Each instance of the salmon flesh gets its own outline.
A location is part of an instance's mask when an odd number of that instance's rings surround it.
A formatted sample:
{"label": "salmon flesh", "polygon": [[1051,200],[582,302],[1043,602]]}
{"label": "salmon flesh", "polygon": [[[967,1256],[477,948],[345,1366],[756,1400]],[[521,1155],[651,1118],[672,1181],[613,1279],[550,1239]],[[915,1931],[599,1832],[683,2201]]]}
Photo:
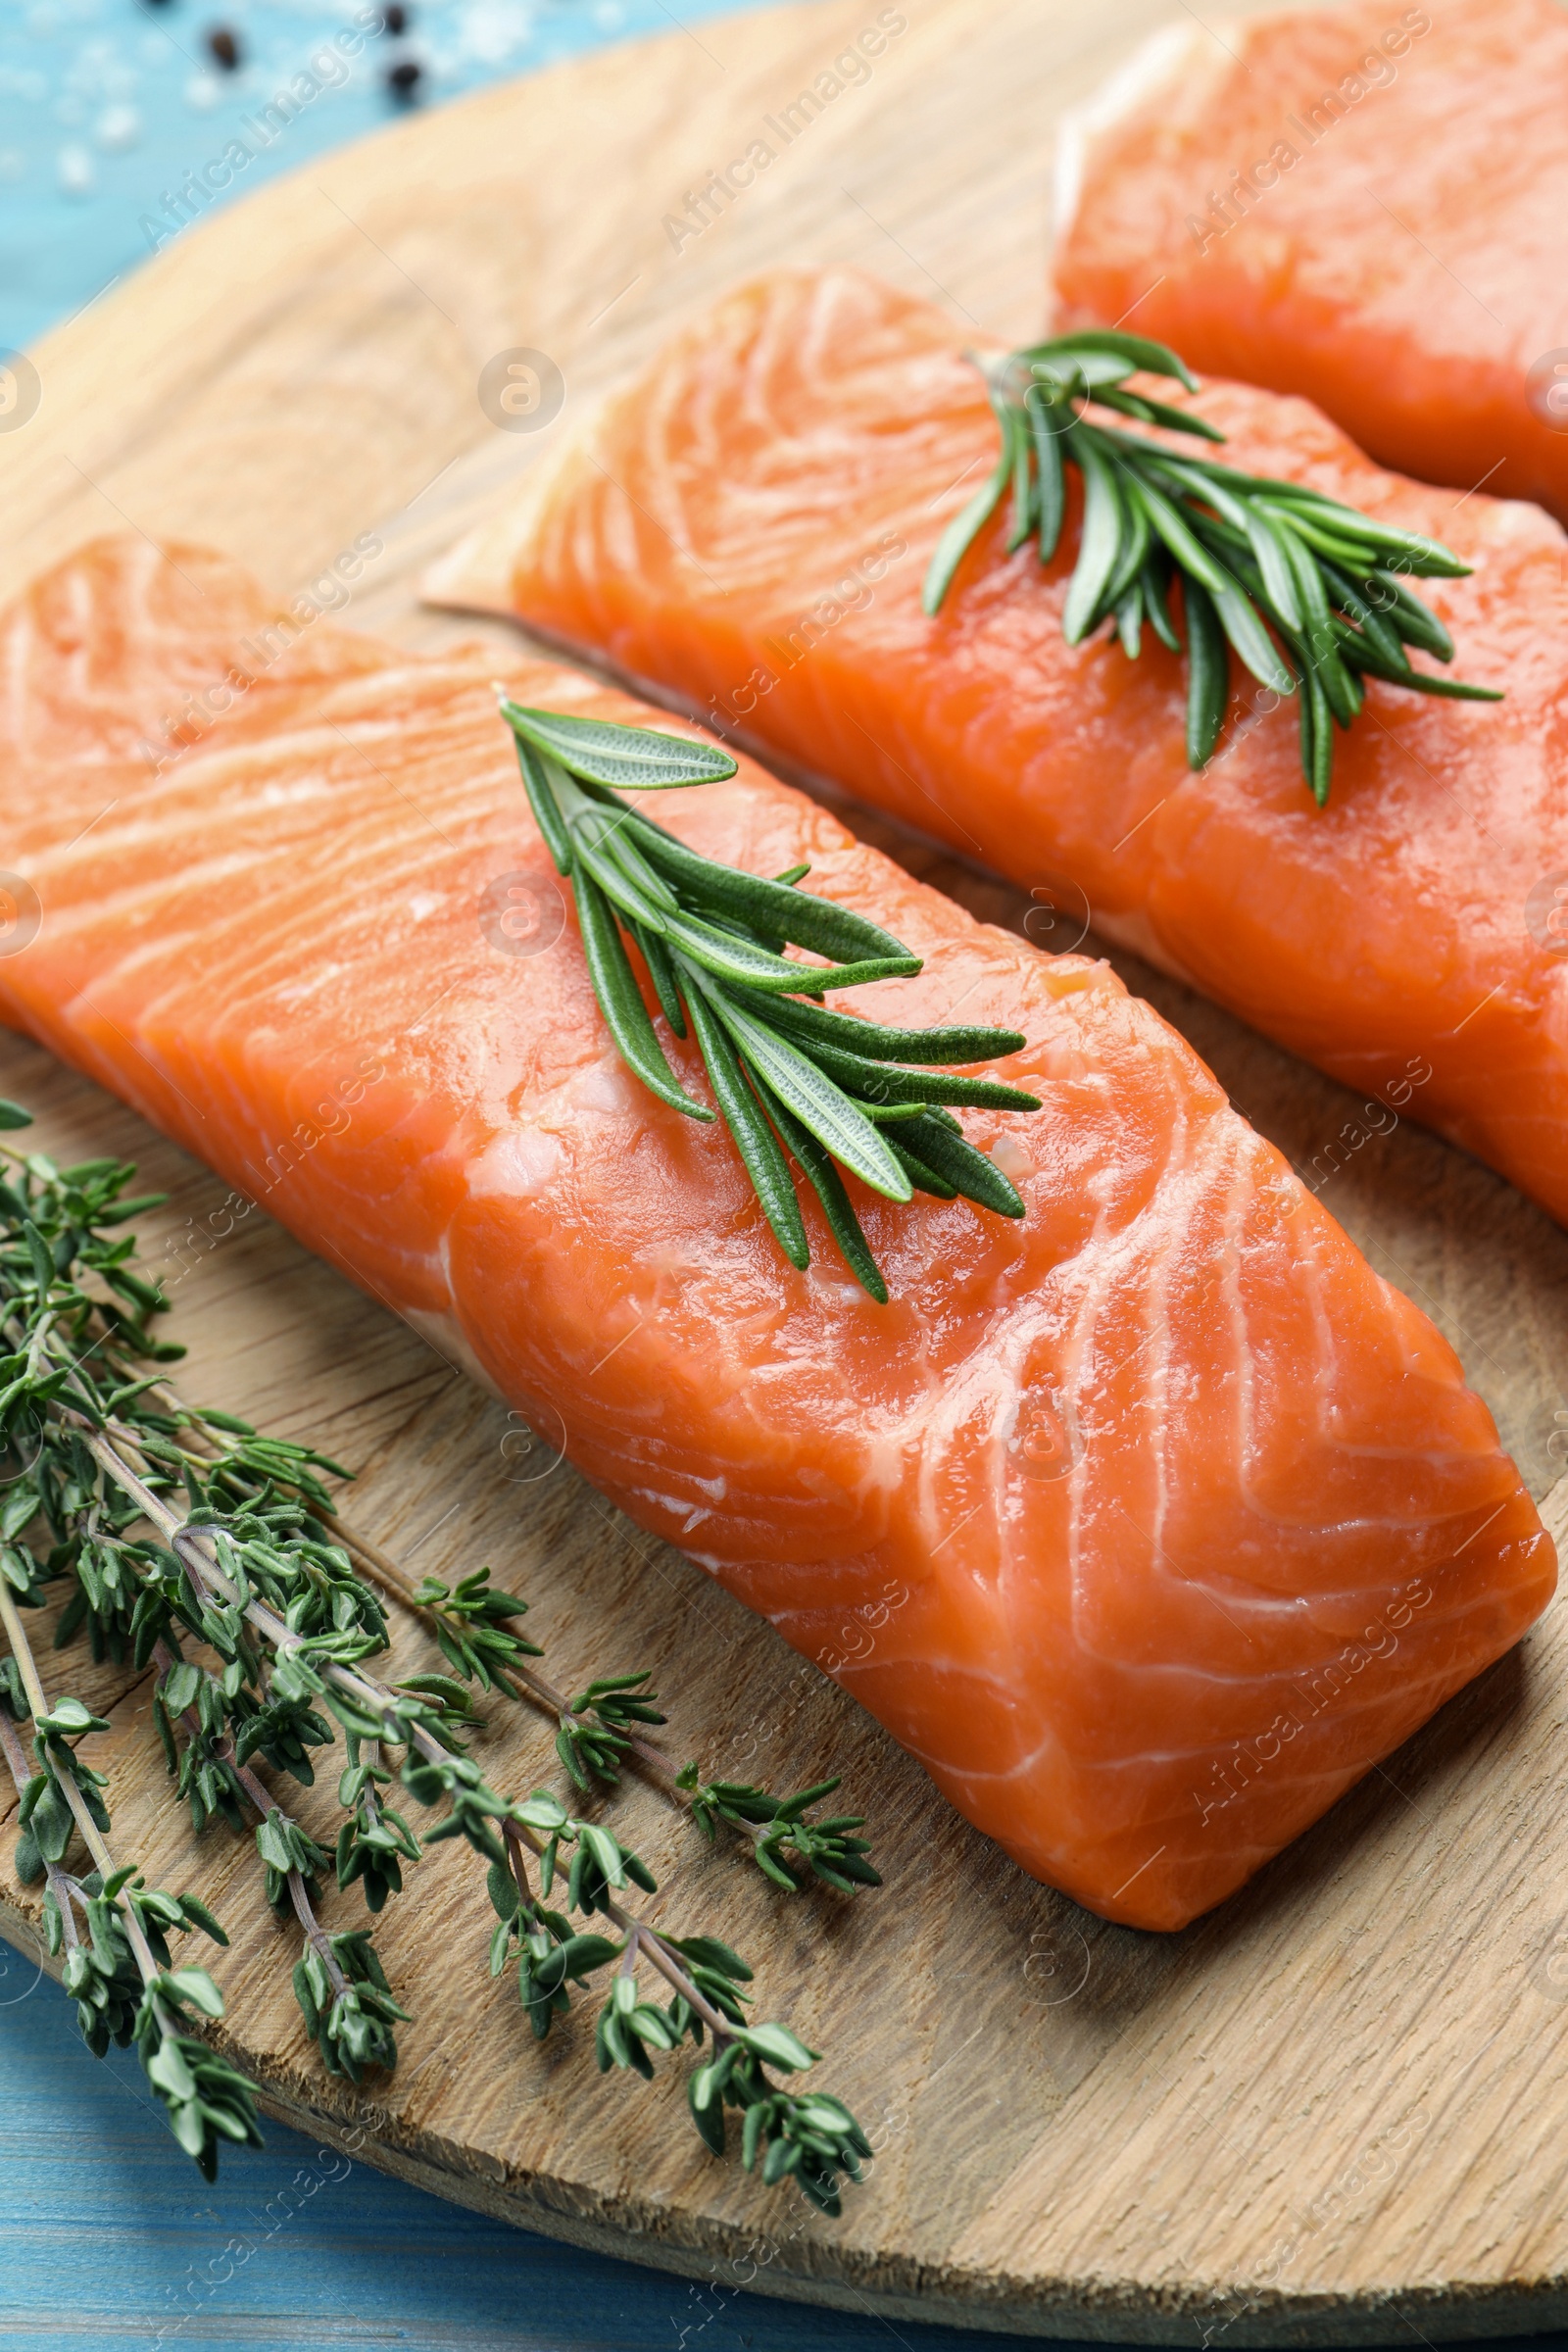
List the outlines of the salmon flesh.
{"label": "salmon flesh", "polygon": [[[1366,1261],[1179,1037],[1105,967],[985,926],[857,840],[824,808],[746,762],[732,781],[661,796],[659,817],[695,849],[765,874],[809,860],[807,886],[862,910],[925,957],[920,974],[850,994],[849,1007],[906,1023],[994,1022],[1029,1039],[997,1072],[1044,1099],[1040,1113],[965,1111],[1025,1197],[1022,1223],[922,1196],[901,1207],[849,1183],[894,1297],[876,1305],[837,1258],[813,1196],[802,1198],[813,1263],[800,1273],[779,1252],[727,1134],[679,1117],[627,1075],[599,1017],[572,914],[530,817],[483,652],[421,660],[318,620],[287,619],[226,560],[126,537],[87,548],[38,582],[0,621],[6,688],[0,805],[16,917],[0,966],[0,1012],[122,1097],[518,1408],[640,1526],[679,1545],[858,1697],[1022,1867],[1113,1920],[1174,1930],[1227,1895],[1524,1632],[1553,1590],[1553,1545],[1448,1345]],[[643,722],[647,709],[565,668],[518,660],[504,681],[521,703]],[[687,1088],[709,1100],[699,1056],[660,1027]]]}
{"label": "salmon flesh", "polygon": [[1065,124],[1058,152],[1054,274],[1060,325],[1120,319],[1180,349],[1191,366],[1309,398],[1379,461],[1434,482],[1537,501],[1568,520],[1568,15],[1551,0],[1444,0],[1400,10],[1382,0],[1357,0],[1352,6],[1187,23],[1156,36],[1104,91]]}
{"label": "salmon flesh", "polygon": [[671,692],[711,724],[841,786],[1033,892],[1056,943],[1090,925],[1199,989],[1362,1095],[1394,1102],[1497,1168],[1561,1221],[1568,1221],[1568,595],[1563,534],[1539,509],[1479,494],[1462,501],[1379,470],[1308,403],[1230,383],[1212,383],[1191,405],[1229,435],[1226,464],[1305,483],[1391,523],[1449,542],[1473,576],[1418,583],[1456,640],[1455,674],[1507,692],[1502,703],[1437,702],[1368,679],[1365,710],[1337,744],[1331,800],[1318,809],[1301,779],[1297,708],[1233,664],[1229,713],[1214,756],[1198,774],[1186,765],[1184,661],[1146,634],[1136,661],[1111,636],[1068,646],[1062,610],[1080,540],[1077,472],[1060,548],[1044,571],[1031,543],[1006,556],[1004,510],[970,551],[935,618],[921,612],[921,580],[943,528],[994,466],[999,437],[979,373],[947,315],[852,270],[783,271],[742,287],[671,342],[473,538],[437,568],[432,595],[514,614],[538,631]]}

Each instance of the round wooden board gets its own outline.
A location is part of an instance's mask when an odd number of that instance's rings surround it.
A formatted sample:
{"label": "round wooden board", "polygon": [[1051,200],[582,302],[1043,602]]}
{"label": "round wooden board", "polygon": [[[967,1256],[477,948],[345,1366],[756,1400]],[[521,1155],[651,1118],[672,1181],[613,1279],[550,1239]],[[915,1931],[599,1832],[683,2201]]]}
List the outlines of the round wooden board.
{"label": "round wooden board", "polygon": [[[394,1906],[381,1940],[416,2021],[397,2076],[358,2097],[322,2080],[286,1988],[291,1940],[261,1904],[247,1852],[220,1833],[196,1849],[147,1758],[146,1690],[72,1658],[72,1682],[107,1711],[121,1838],[159,1881],[201,1886],[236,1932],[221,1964],[238,2050],[275,2111],[465,2203],[710,2282],[1003,2329],[1193,2344],[1380,2343],[1539,2329],[1568,2318],[1568,1838],[1555,1786],[1565,1686],[1560,1619],[1553,1617],[1221,1912],[1169,1939],[1109,1928],[1023,1877],[957,1819],[861,1712],[683,1559],[631,1530],[545,1447],[526,1456],[503,1410],[259,1216],[202,1252],[187,1244],[224,1190],[115,1104],[19,1042],[3,1043],[0,1088],[39,1104],[49,1149],[130,1152],[174,1197],[155,1225],[196,1393],[366,1465],[353,1516],[424,1568],[492,1562],[523,1592],[560,1678],[650,1662],[671,1710],[671,1748],[781,1786],[838,1767],[876,1825],[887,1888],[854,1903],[775,1903],[733,1856],[708,1861],[650,1796],[633,1795],[626,1829],[659,1868],[673,1928],[719,1924],[759,1960],[763,2001],[830,2052],[822,2073],[870,2123],[879,2158],[837,2225],[700,2151],[674,2088],[600,2082],[573,2033],[534,2049],[509,1987],[487,1984],[483,1885],[450,1846],[420,1867],[421,1898]],[[26,429],[0,436],[0,521],[13,584],[89,536],[124,527],[217,543],[288,591],[369,528],[382,540],[351,617],[417,648],[477,634],[416,604],[419,565],[480,516],[549,438],[494,430],[475,397],[484,363],[516,346],[546,351],[565,377],[564,417],[730,279],[778,260],[852,259],[1013,335],[1041,318],[1053,122],[1176,8],[1161,1],[831,0],[681,29],[416,119],[278,183],[187,234],[38,350],[43,405]],[[1351,1154],[1327,1199],[1380,1266],[1449,1333],[1540,1495],[1557,1476],[1568,1324],[1568,1239],[1478,1166],[1404,1127]],[[1192,1038],[1253,1121],[1306,1167],[1354,1115],[1353,1099],[1125,956],[1112,960]],[[889,38],[701,235],[674,236],[664,220],[879,20]],[[858,825],[991,919],[1019,924],[1028,902],[864,816]],[[503,1784],[529,1786],[552,1769],[545,1727],[517,1719],[487,1751]],[[29,1944],[37,1902],[3,1874],[0,1928]],[[715,2307],[694,2290],[689,2335]]]}

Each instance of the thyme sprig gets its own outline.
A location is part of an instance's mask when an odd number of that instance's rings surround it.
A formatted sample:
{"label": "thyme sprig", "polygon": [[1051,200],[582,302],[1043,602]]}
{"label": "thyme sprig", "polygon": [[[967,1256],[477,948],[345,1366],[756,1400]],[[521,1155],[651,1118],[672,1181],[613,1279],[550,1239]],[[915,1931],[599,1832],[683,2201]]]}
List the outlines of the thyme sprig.
{"label": "thyme sprig", "polygon": [[[244,1804],[258,1815],[256,1842],[270,1903],[279,1911],[292,1907],[306,1940],[291,1979],[296,2000],[328,2070],[360,2082],[368,2068],[394,2069],[398,2059],[392,2025],[409,2017],[394,1999],[367,1930],[326,1934],[316,1909],[328,1856],[248,1769],[244,1756],[263,1745],[269,1758],[308,1782],[314,1777],[302,1753],[278,1755],[279,1734],[263,1735],[264,1712],[248,1714],[236,1740],[228,1737],[222,1683],[159,1641],[153,1650],[162,1672],[154,1695],[155,1720],[198,1835],[211,1812],[220,1811],[235,1831],[244,1831]],[[337,1877],[340,1887],[359,1876],[374,1881],[367,1886],[368,1908],[380,1911],[400,1854],[416,1860],[419,1848],[400,1816],[383,1812],[375,1826],[363,1826],[357,1807],[339,1837]],[[312,1716],[311,1743],[323,1745],[333,1738],[330,1727]],[[187,1734],[183,1756],[177,1752],[175,1718]],[[368,1781],[373,1768],[361,1764],[357,1770]]]}
{"label": "thyme sprig", "polygon": [[977,359],[1002,437],[995,471],[942,533],[925,577],[922,607],[932,616],[942,608],[964,556],[1004,496],[1010,493],[1009,555],[1035,533],[1042,564],[1055,555],[1066,514],[1066,466],[1077,467],[1085,489],[1082,536],[1063,612],[1063,635],[1075,645],[1108,623],[1129,657],[1138,658],[1146,624],[1172,653],[1182,650],[1169,596],[1179,580],[1186,627],[1189,764],[1200,769],[1214,753],[1229,698],[1228,646],[1262,686],[1282,696],[1298,692],[1301,770],[1320,807],[1330,794],[1336,726],[1348,730],[1361,710],[1367,675],[1421,694],[1499,701],[1500,692],[1415,668],[1406,647],[1449,662],[1455,650],[1446,628],[1406,584],[1411,577],[1464,577],[1471,567],[1436,540],[1374,519],[1304,485],[1249,473],[1090,417],[1092,408],[1215,444],[1227,437],[1200,415],[1126,387],[1139,370],[1199,390],[1185,363],[1165,345],[1120,331],[1088,329],[985,360]]}
{"label": "thyme sprig", "polygon": [[[0,1694],[0,1736],[20,1800],[23,1847],[29,1844],[38,1874],[47,1873],[46,1933],[52,1955],[66,1949],[65,1986],[76,2006],[80,2032],[95,2056],[134,2041],[146,2076],[178,2141],[210,2180],[216,2176],[220,2140],[260,2145],[254,2094],[248,2081],[192,2031],[197,2017],[214,2022],[224,2015],[223,1997],[204,1968],[172,1965],[168,1933],[199,1930],[222,1946],[228,1937],[200,1900],[148,1888],[135,1866],[118,1866],[106,1838],[111,1826],[100,1792],[107,1782],[77,1756],[69,1740],[110,1727],[74,1697],[49,1702],[13,1595],[0,1579],[0,1619],[17,1672]],[[74,1832],[84,1844],[95,1868],[80,1880],[63,1869]],[[35,1769],[30,1776],[11,1722],[31,1715]],[[84,1943],[74,1918],[78,1907],[88,1933]]]}
{"label": "thyme sprig", "polygon": [[[722,2150],[724,2107],[743,2108],[742,2158],[836,2213],[840,2179],[857,2179],[870,2147],[841,2102],[775,2082],[816,2062],[785,2025],[747,2026],[738,1989],[751,1971],[718,1937],[670,1938],[620,1901],[630,1886],[657,1891],[652,1872],[602,1824],[578,1819],[543,1788],[518,1802],[492,1789],[466,1748],[476,1689],[530,1698],[556,1715],[562,1760],[613,1787],[628,1758],[648,1768],[711,1837],[716,1820],[749,1829],[769,1878],[794,1888],[777,1858],[788,1849],[835,1886],[876,1883],[852,1821],[810,1822],[808,1811],[836,1782],[788,1800],[673,1772],[639,1728],[662,1722],[646,1673],[599,1678],[568,1699],[525,1664],[541,1651],[514,1630],[527,1603],[491,1588],[488,1573],[416,1585],[332,1512],[320,1474],[347,1475],[321,1453],[264,1438],[231,1416],[188,1407],[156,1370],[180,1353],[149,1334],[163,1296],[129,1267],[134,1243],[109,1240],[133,1170],[104,1160],[66,1170],[0,1145],[0,1440],[22,1462],[0,1503],[0,1738],[23,1803],[17,1867],[24,1879],[43,1877],[50,1947],[61,1951],[89,2046],[135,2039],[178,2137],[210,2174],[220,2139],[257,2136],[249,2086],[193,2030],[223,2007],[205,1972],[170,1965],[170,1932],[223,1933],[198,1898],[152,1891],[109,1852],[105,1781],[75,1745],[109,1728],[74,1698],[46,1704],[20,1610],[42,1605],[49,1582],[71,1580],[62,1642],[86,1623],[94,1652],[155,1667],[154,1721],[196,1829],[218,1816],[242,1835],[251,1818],[268,1895],[303,1932],[293,1991],[326,2068],[354,2080],[397,2061],[394,2026],[404,2018],[365,1927],[328,1932],[318,1914],[330,1857],[256,1777],[255,1760],[311,1787],[314,1753],[344,1740],[335,1878],[377,1913],[425,1845],[461,1838],[508,1876],[517,1902],[501,1920],[517,1951],[524,2005],[539,2032],[539,2000],[556,2017],[603,1967],[617,1964],[594,2034],[600,2065],[651,2073],[652,2053],[713,2035],[713,2054],[690,2079],[691,2110],[707,2145]],[[369,1663],[388,1647],[384,1593],[424,1620],[455,1671],[382,1682]],[[420,1839],[387,1798],[394,1781],[441,1816]],[[639,1954],[664,1979],[673,1998],[662,2009],[636,1992]],[[37,1770],[30,1773],[15,1725],[32,1717]],[[80,1878],[65,1867],[75,1837],[95,1866]],[[27,1113],[0,1102],[0,1128],[25,1125]],[[605,1915],[618,1937],[569,1922]],[[559,1873],[566,1910],[547,1908]]]}
{"label": "thyme sprig", "polygon": [[[1037,1111],[1037,1097],[955,1069],[1021,1050],[1022,1034],[985,1026],[899,1029],[825,1009],[824,993],[918,972],[922,961],[867,917],[798,887],[808,866],[768,880],[699,854],[629,805],[618,790],[664,790],[718,781],[737,772],[730,756],[704,742],[517,705],[501,692],[500,712],[512,729],[532,812],[558,869],[573,890],[587,968],[610,1033],[625,1063],[656,1098],[689,1117],[726,1125],[780,1248],[798,1269],[809,1264],[809,1247],[791,1165],[799,1166],[816,1195],[839,1250],[868,1295],[885,1304],[888,1292],[839,1170],[844,1167],[884,1198],[906,1203],[916,1191],[1021,1218],[1025,1204],[999,1166],[967,1141],[951,1105]],[[688,1095],[656,1030],[621,934],[637,948],[664,1021],[677,1039],[695,1035],[718,1112]],[[784,954],[792,946],[823,960],[807,963]]]}
{"label": "thyme sprig", "polygon": [[848,1815],[812,1821],[808,1809],[841,1787],[837,1776],[781,1800],[755,1785],[724,1782],[702,1783],[696,1762],[683,1766],[676,1785],[689,1791],[693,1814],[711,1842],[720,1822],[752,1834],[757,1862],[763,1873],[782,1888],[794,1892],[801,1883],[785,1865],[792,1860],[845,1894],[883,1882],[867,1858],[871,1842],[852,1835],[864,1825],[864,1817]]}
{"label": "thyme sprig", "polygon": [[[819,2059],[786,2025],[748,2023],[745,2010],[753,1970],[723,1940],[710,1936],[671,1937],[624,1908],[616,1893],[630,1882],[654,1892],[657,1884],[643,1863],[600,1825],[572,1820],[548,1792],[537,1791],[504,1818],[505,1860],[492,1859],[487,1885],[498,1921],[490,1951],[493,1976],[516,1954],[520,1999],[540,2041],[591,1977],[613,1964],[615,1969],[596,2021],[595,2038],[599,2069],[654,2075],[654,2055],[711,2037],[711,2055],[688,2079],[688,2103],[699,2134],[715,2155],[726,2152],[725,2106],[742,2113],[742,2162],[751,2171],[760,2155],[764,2183],[794,2175],[808,2201],[832,2216],[841,2212],[840,2177],[858,2182],[873,2149],[845,2104],[822,2092],[798,2093],[774,2082],[766,2072],[803,2073]],[[565,1917],[547,1908],[563,1841],[571,1845],[567,1906],[585,1913],[601,1912],[621,1932],[618,1938],[573,1929]],[[636,1972],[640,1955],[662,1977],[673,1997],[662,2007],[642,1997]],[[532,1889],[525,1852],[539,1858],[539,1890]]]}
{"label": "thyme sprig", "polygon": [[848,1835],[864,1826],[864,1816],[812,1821],[808,1809],[842,1785],[837,1777],[781,1799],[754,1785],[703,1781],[695,1760],[676,1770],[662,1750],[640,1734],[640,1727],[663,1724],[649,1672],[597,1679],[571,1697],[520,1661],[544,1653],[513,1631],[509,1621],[526,1612],[527,1603],[490,1590],[488,1569],[479,1569],[453,1587],[429,1575],[412,1592],[392,1562],[374,1552],[368,1561],[385,1589],[423,1615],[449,1661],[468,1681],[534,1703],[557,1720],[557,1751],[578,1788],[617,1786],[624,1766],[633,1764],[689,1812],[711,1844],[719,1823],[749,1838],[756,1863],[778,1887],[794,1892],[804,1883],[782,1866],[789,1858],[843,1893],[883,1882],[867,1859],[871,1842]]}

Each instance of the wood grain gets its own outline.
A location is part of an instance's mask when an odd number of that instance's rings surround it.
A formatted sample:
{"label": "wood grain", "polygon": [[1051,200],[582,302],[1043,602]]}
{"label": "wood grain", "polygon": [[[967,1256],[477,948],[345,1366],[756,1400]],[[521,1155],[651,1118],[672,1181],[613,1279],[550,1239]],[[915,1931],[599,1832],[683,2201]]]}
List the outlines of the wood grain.
{"label": "wood grain", "polygon": [[[651,1795],[634,1792],[623,1820],[660,1873],[670,1926],[717,1924],[760,1960],[763,1999],[830,2053],[822,2073],[871,2124],[879,2160],[841,2224],[819,2223],[697,2149],[674,2090],[600,2082],[571,2034],[536,2051],[508,1989],[486,1982],[483,1883],[450,1847],[420,1866],[424,1899],[389,1913],[384,1949],[416,2013],[397,2077],[357,2096],[322,2080],[286,1990],[291,1940],[260,1904],[247,1855],[220,1832],[195,1850],[161,1782],[146,1779],[146,1690],[69,1658],[70,1681],[108,1712],[119,1841],[154,1875],[209,1893],[236,1934],[220,1965],[240,2052],[273,2111],[474,2208],[731,2286],[999,2328],[1200,2344],[1401,2341],[1544,2328],[1568,2317],[1568,1836],[1552,1788],[1565,1700],[1558,1619],[1493,1670],[1219,1914],[1168,1939],[1108,1927],[1022,1877],[953,1814],[878,1729],[680,1556],[629,1528],[544,1446],[521,1457],[504,1411],[262,1218],[196,1256],[178,1243],[224,1196],[215,1180],[29,1046],[3,1044],[0,1088],[40,1105],[47,1149],[129,1152],[173,1198],[151,1227],[170,1272],[191,1393],[321,1441],[363,1469],[353,1516],[421,1569],[492,1562],[523,1592],[558,1679],[651,1662],[671,1708],[670,1747],[722,1771],[799,1782],[832,1762],[878,1824],[885,1892],[776,1907],[732,1856],[710,1860]],[[198,227],[37,352],[44,403],[27,429],[0,438],[0,519],[13,582],[107,528],[205,539],[292,590],[368,528],[382,541],[353,616],[416,647],[491,634],[416,607],[421,564],[480,516],[549,440],[489,424],[475,383],[496,352],[543,348],[565,376],[565,416],[733,276],[782,258],[858,260],[1008,334],[1041,318],[1052,122],[1172,10],[1160,0],[1111,0],[1089,14],[1050,0],[914,0],[867,77],[845,87],[703,234],[672,242],[663,218],[822,72],[878,11],[834,1],[729,20],[594,58],[399,126]],[[1568,1450],[1568,1239],[1476,1163],[1403,1126],[1352,1155],[1325,1197],[1376,1262],[1448,1332],[1539,1495]],[[1304,1167],[1341,1132],[1354,1099],[1129,957],[1116,966],[1191,1037],[1250,1117]],[[1020,896],[862,814],[856,825],[982,915],[1022,927]],[[523,1788],[551,1772],[546,1727],[514,1715],[486,1750]],[[37,1901],[0,1880],[0,1928],[26,1942]]]}

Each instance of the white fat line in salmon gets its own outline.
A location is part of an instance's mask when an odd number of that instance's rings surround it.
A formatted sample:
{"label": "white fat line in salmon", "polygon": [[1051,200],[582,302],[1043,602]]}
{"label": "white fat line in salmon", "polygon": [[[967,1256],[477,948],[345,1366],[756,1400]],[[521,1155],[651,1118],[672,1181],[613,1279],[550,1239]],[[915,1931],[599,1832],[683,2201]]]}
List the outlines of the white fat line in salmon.
{"label": "white fat line in salmon", "polygon": [[137,224],[153,253],[173,240],[222,195],[257,157],[270,149],[306,108],[326,91],[343,87],[352,78],[352,63],[364,48],[367,39],[382,30],[384,19],[380,6],[361,6],[331,39],[322,39],[288,82],[276,89],[269,103],[241,121],[235,133],[219,154],[183,173],[176,186],[161,192],[159,213],[144,212]]}
{"label": "white fat line in salmon", "polygon": [[156,778],[203,739],[213,725],[325,613],[342,612],[352,601],[354,589],[367,567],[385,554],[385,543],[375,532],[362,533],[282,606],[272,619],[239,644],[228,669],[202,689],[187,691],[177,710],[165,713],[160,722],[164,740],[162,748],[143,737],[136,750]]}
{"label": "white fat line in salmon", "polygon": [[680,212],[666,212],[661,224],[677,254],[688,241],[699,238],[845,90],[869,82],[875,60],[907,29],[908,21],[898,8],[887,7],[789,103],[762,118],[761,128],[739,156],[685,192]]}
{"label": "white fat line in salmon", "polygon": [[775,666],[757,665],[741,683],[726,690],[727,696],[712,694],[701,714],[701,722],[722,738],[732,731],[790,671],[797,666],[853,612],[863,612],[874,602],[874,585],[908,553],[906,541],[897,533],[885,533],[867,553],[851,563],[829,589],[782,636],[766,637],[761,642]]}
{"label": "white fat line in salmon", "polygon": [[1212,1760],[1209,1777],[1215,1793],[1192,1790],[1202,1827],[1249,1791],[1251,1785],[1304,1728],[1333,1705],[1369,1664],[1391,1658],[1398,1646],[1397,1633],[1409,1624],[1414,1613],[1430,1605],[1434,1595],[1424,1579],[1412,1579],[1358,1639],[1346,1643],[1338,1655],[1302,1678],[1290,1689],[1300,1709],[1284,1708],[1263,1731],[1233,1744],[1227,1757]]}
{"label": "white fat line in salmon", "polygon": [[1376,89],[1388,88],[1398,76],[1395,62],[1434,28],[1432,19],[1423,8],[1410,8],[1333,86],[1324,90],[1315,102],[1304,102],[1299,113],[1290,115],[1264,156],[1246,169],[1232,168],[1228,187],[1209,190],[1205,214],[1188,213],[1186,226],[1201,256],[1226,235],[1335,125]]}

